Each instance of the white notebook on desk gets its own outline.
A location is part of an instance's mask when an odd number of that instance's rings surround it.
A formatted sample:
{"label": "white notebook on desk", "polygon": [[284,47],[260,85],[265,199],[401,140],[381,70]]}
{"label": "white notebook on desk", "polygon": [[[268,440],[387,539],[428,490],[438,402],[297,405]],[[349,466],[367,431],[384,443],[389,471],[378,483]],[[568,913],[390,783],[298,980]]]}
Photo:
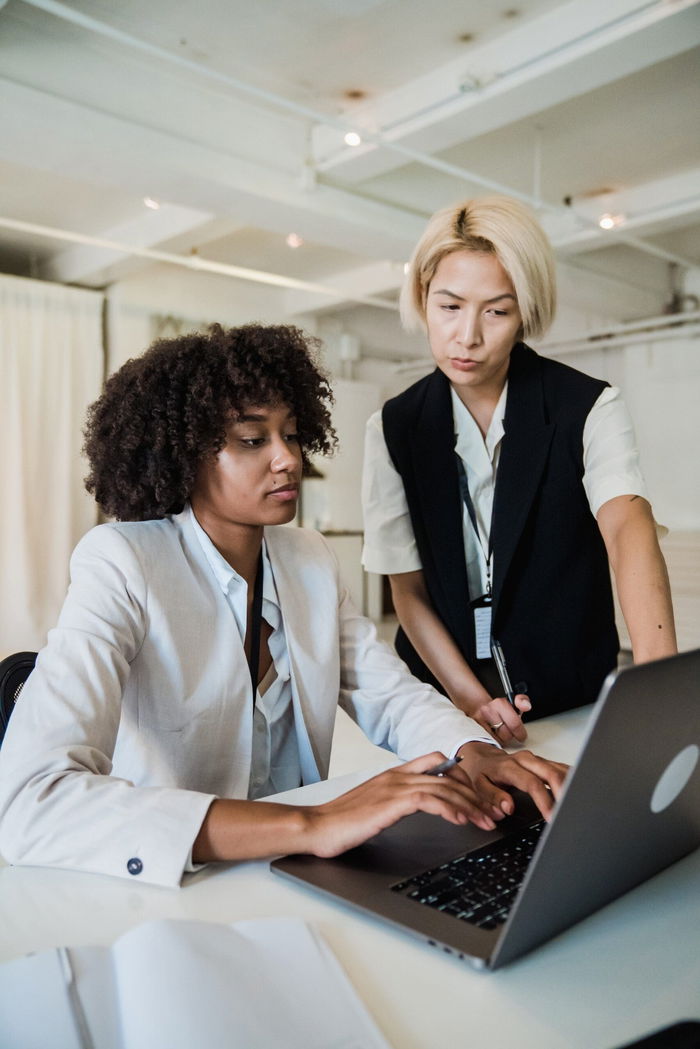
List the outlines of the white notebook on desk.
{"label": "white notebook on desk", "polygon": [[149,921],[122,935],[112,946],[49,950],[0,965],[0,1045],[20,1049],[154,1049],[161,1046],[176,1049],[204,1046],[214,1049],[390,1049],[324,940],[299,918],[260,919],[225,925],[194,921]]}

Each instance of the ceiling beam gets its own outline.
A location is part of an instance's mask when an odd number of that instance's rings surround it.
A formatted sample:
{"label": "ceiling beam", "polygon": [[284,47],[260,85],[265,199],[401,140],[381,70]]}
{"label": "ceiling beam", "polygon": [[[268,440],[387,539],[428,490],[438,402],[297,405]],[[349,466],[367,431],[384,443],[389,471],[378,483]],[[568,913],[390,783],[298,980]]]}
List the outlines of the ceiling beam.
{"label": "ceiling beam", "polygon": [[[404,272],[403,264],[387,260],[382,260],[341,273],[334,273],[331,279],[333,286],[337,291],[336,297],[311,293],[290,291],[286,294],[285,311],[291,316],[299,314],[307,314],[338,307],[346,303],[384,295],[388,292],[395,292],[402,283]],[[398,303],[393,308],[398,309]]]}
{"label": "ceiling beam", "polygon": [[[700,168],[688,171],[626,189],[595,196],[572,198],[573,221],[586,220],[585,228],[566,228],[566,211],[558,212],[545,217],[545,226],[556,250],[563,254],[581,253],[607,247],[617,241],[634,247],[638,236],[644,236],[644,251],[688,268],[697,265],[697,261],[677,256],[661,248],[656,249],[651,237],[658,233],[687,224],[700,221]],[[605,230],[598,224],[600,217],[609,214],[620,225]]]}
{"label": "ceiling beam", "polygon": [[313,162],[320,172],[330,171],[350,184],[396,169],[421,153],[430,155],[535,114],[690,49],[700,43],[700,10],[697,0],[642,2],[635,0],[571,0],[488,43],[471,48],[469,53],[368,103],[346,110],[346,116],[364,138],[360,147],[345,147],[340,130],[321,122],[313,129]]}
{"label": "ceiling beam", "polygon": [[[99,233],[99,237],[105,240],[130,244],[140,248],[153,248],[171,239],[200,229],[214,217],[206,212],[164,203],[156,209],[143,206],[142,213],[135,218]],[[114,280],[113,266],[123,260],[123,254],[105,247],[79,245],[57,254],[40,267],[39,274],[40,278],[62,283],[102,283],[101,279],[106,270],[110,268],[110,279]]]}
{"label": "ceiling beam", "polygon": [[404,258],[422,230],[424,219],[402,208],[370,200],[334,187],[304,183],[283,170],[239,156],[226,149],[202,144],[110,114],[6,79],[0,79],[4,105],[0,127],[0,158],[80,181],[134,193],[134,210],[140,212],[145,194],[186,209],[232,218],[242,224],[285,234],[295,229],[305,240],[376,258]]}

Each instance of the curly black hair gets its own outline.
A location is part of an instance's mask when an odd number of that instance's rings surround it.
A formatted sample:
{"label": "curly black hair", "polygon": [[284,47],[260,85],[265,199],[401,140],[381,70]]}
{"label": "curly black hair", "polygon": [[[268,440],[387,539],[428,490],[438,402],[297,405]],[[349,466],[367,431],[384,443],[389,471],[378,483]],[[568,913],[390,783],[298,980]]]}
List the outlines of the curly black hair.
{"label": "curly black hair", "polygon": [[309,468],[309,453],[331,454],[337,441],[327,405],[334,403],[329,381],[315,362],[321,343],[293,326],[251,324],[227,330],[215,323],[205,332],[156,341],[141,357],[129,360],[107,380],[103,393],[88,410],[84,449],[91,468],[84,484],[106,515],[122,520],[149,520],[180,512],[192,490],[198,466],[207,457],[216,455],[226,443],[226,429],[232,418],[252,406],[288,405],[295,414],[304,467]]}

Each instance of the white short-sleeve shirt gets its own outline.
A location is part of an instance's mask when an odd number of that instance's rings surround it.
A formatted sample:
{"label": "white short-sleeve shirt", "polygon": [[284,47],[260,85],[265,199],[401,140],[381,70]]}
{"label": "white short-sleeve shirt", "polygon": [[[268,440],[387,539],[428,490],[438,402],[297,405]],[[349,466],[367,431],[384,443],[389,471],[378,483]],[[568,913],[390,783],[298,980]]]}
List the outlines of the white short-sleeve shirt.
{"label": "white short-sleeve shirt", "polygon": [[[381,411],[376,411],[367,422],[362,490],[365,535],[362,562],[367,571],[388,575],[420,570],[422,566],[414,535],[402,480],[393,464],[384,439]],[[594,517],[605,502],[620,495],[638,495],[648,500],[647,488],[640,468],[635,435],[631,418],[617,387],[606,387],[591,408],[583,429],[583,484],[591,511]],[[463,530],[470,594],[484,593],[486,589],[486,557],[496,476],[504,429],[503,425],[508,387],[507,381],[485,437],[455,391],[451,390],[457,452],[464,463],[481,539],[478,544],[466,507],[463,506]]]}

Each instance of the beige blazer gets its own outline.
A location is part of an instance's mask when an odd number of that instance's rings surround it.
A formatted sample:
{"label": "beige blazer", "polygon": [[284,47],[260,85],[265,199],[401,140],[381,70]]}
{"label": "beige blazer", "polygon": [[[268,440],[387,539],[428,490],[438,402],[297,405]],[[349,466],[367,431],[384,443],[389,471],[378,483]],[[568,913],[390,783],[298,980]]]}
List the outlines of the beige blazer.
{"label": "beige blazer", "polygon": [[[0,850],[9,862],[74,868],[169,885],[179,884],[193,843],[213,797],[247,797],[251,755],[252,721],[248,667],[232,614],[192,527],[190,507],[180,514],[160,521],[107,524],[96,527],[81,540],[71,559],[71,584],[57,627],[52,630],[12,717],[0,755]],[[336,705],[339,701],[372,741],[407,759],[435,749],[448,753],[461,741],[486,738],[481,729],[430,688],[411,676],[391,648],[378,641],[372,623],[358,614],[340,580],[334,556],[319,533],[288,527],[271,527],[264,532],[282,612],[290,661],[294,714],[304,783],[327,777]]]}

